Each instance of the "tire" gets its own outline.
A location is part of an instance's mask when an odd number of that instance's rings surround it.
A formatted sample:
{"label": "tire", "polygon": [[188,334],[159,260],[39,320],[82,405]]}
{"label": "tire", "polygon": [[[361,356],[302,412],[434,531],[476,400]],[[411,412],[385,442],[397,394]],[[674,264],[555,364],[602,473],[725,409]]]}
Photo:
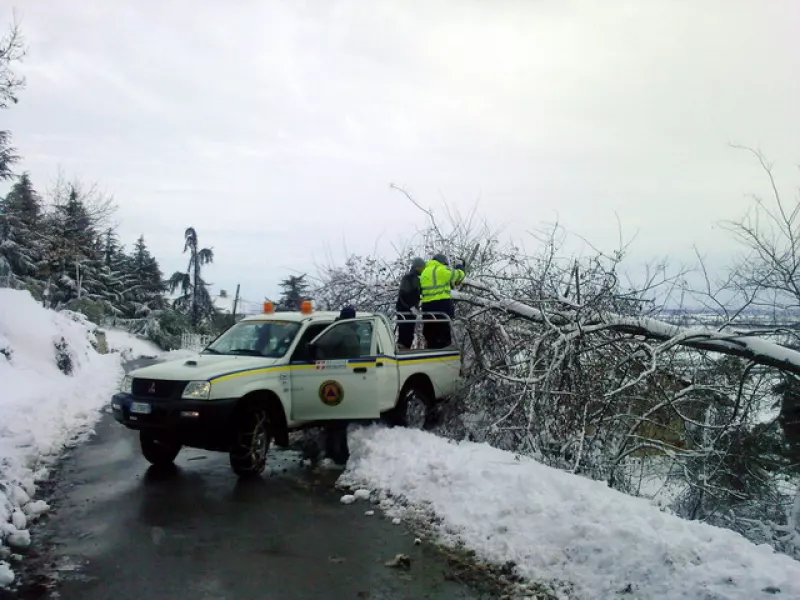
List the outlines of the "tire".
{"label": "tire", "polygon": [[433,402],[429,395],[421,386],[412,384],[404,387],[400,394],[397,405],[390,413],[387,420],[388,424],[395,426],[400,426],[412,429],[429,430],[435,426],[435,420]]}
{"label": "tire", "polygon": [[249,409],[238,417],[235,422],[234,439],[229,455],[231,468],[240,477],[245,478],[259,476],[266,469],[267,455],[272,437],[272,433],[268,415],[266,411],[257,409]]}
{"label": "tire", "polygon": [[173,464],[174,461],[181,449],[181,445],[176,443],[158,439],[147,433],[140,431],[140,444],[142,453],[146,460],[155,466],[164,466]]}

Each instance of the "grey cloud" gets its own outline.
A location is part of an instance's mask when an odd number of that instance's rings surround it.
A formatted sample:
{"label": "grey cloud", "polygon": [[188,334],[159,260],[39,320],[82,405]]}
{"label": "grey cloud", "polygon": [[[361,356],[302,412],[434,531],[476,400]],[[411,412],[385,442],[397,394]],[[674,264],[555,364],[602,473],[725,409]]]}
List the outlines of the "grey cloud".
{"label": "grey cloud", "polygon": [[800,11],[791,0],[759,4],[748,2],[505,2],[263,2],[173,1],[60,3],[34,0],[20,8],[31,49],[24,68],[30,82],[19,105],[3,115],[37,184],[54,176],[58,168],[114,191],[119,203],[123,235],[130,239],[144,231],[167,270],[183,265],[181,233],[191,222],[219,256],[209,278],[231,290],[239,279],[267,291],[286,269],[309,270],[329,247],[371,252],[376,240],[400,240],[422,222],[422,215],[387,187],[391,181],[407,185],[424,204],[441,208],[441,198],[463,209],[480,197],[482,212],[517,236],[558,215],[566,227],[604,247],[617,243],[616,211],[627,233],[638,231],[637,259],[668,253],[686,259],[695,241],[724,256],[733,246],[715,222],[740,215],[747,204],[746,193],[764,190],[765,183],[749,158],[725,146],[730,141],[759,145],[783,167],[779,174],[791,184],[800,124],[795,108],[800,97],[800,51],[794,30]]}

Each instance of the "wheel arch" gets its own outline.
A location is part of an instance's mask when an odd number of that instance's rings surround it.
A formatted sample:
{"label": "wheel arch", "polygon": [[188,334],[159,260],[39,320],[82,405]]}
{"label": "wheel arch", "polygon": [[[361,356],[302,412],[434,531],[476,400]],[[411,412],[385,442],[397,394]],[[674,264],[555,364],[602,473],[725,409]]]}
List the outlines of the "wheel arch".
{"label": "wheel arch", "polygon": [[239,412],[254,408],[265,408],[269,417],[270,421],[274,428],[273,434],[275,442],[278,446],[287,447],[289,443],[288,436],[288,429],[287,420],[283,405],[279,397],[274,391],[268,390],[256,390],[248,393],[239,400],[234,411],[234,415]]}
{"label": "wheel arch", "polygon": [[421,372],[417,372],[405,379],[400,389],[396,405],[400,400],[404,393],[410,389],[416,389],[425,395],[429,401],[434,402],[436,399],[435,389],[431,378],[425,373]]}
{"label": "wheel arch", "polygon": [[408,392],[412,390],[417,391],[422,398],[424,404],[430,409],[434,406],[436,400],[433,383],[428,375],[425,373],[418,372],[413,374],[404,380],[401,387],[394,407],[381,415],[382,421],[390,426],[407,426],[406,413],[408,404]]}

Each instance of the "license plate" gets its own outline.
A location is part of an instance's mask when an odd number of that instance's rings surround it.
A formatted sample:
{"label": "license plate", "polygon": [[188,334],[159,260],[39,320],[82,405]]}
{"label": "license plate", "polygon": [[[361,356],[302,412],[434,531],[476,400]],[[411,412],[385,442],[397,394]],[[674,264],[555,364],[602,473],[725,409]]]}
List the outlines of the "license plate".
{"label": "license plate", "polygon": [[130,408],[130,413],[141,414],[150,414],[152,409],[151,405],[147,403],[136,402],[132,402]]}

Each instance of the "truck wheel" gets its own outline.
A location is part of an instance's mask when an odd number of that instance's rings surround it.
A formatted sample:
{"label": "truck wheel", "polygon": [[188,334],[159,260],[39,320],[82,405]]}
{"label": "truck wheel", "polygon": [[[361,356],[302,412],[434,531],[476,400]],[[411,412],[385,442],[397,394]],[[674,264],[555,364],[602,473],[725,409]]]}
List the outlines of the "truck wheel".
{"label": "truck wheel", "polygon": [[398,424],[407,428],[428,430],[432,428],[432,401],[425,392],[418,386],[411,386],[404,389],[401,393],[397,408]]}
{"label": "truck wheel", "polygon": [[241,414],[235,423],[234,441],[229,454],[231,467],[239,477],[253,477],[262,473],[266,466],[267,454],[272,436],[267,411],[251,409]]}
{"label": "truck wheel", "polygon": [[150,434],[140,430],[140,444],[143,456],[152,464],[156,466],[164,466],[172,464],[181,449],[181,445],[175,443],[157,439]]}

